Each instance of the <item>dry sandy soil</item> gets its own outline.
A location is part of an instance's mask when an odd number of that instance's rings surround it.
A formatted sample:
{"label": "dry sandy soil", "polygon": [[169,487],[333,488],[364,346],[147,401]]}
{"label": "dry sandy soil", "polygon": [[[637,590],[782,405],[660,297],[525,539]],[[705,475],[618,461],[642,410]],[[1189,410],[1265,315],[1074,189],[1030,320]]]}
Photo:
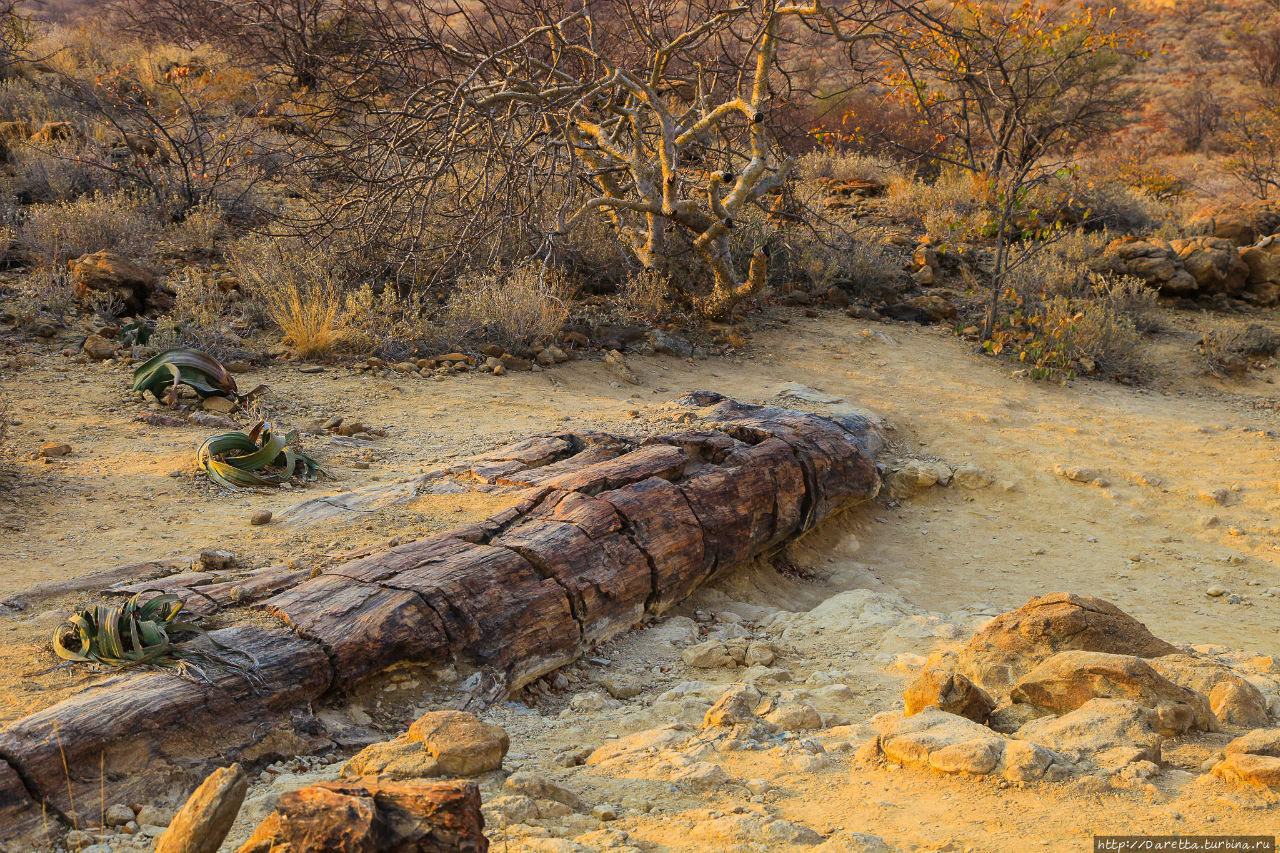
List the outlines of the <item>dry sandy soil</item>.
{"label": "dry sandy soil", "polygon": [[[774,561],[722,576],[663,621],[627,635],[485,715],[512,734],[506,770],[535,770],[568,785],[588,803],[585,811],[518,825],[489,809],[490,837],[499,853],[609,849],[720,851],[815,849],[804,827],[826,839],[824,850],[1084,850],[1094,833],[1273,833],[1280,824],[1274,792],[1229,786],[1197,771],[1195,743],[1151,779],[1100,787],[1075,781],[1018,785],[855,762],[853,752],[871,734],[871,717],[901,708],[901,689],[930,652],[959,644],[989,618],[1047,592],[1067,591],[1107,598],[1172,643],[1225,646],[1254,656],[1274,653],[1280,604],[1280,532],[1274,366],[1229,385],[1198,375],[1170,349],[1163,387],[1140,389],[1083,380],[1061,387],[1012,378],[1010,364],[980,356],[944,331],[833,318],[792,318],[755,333],[748,355],[693,361],[664,357],[630,359],[643,384],[618,384],[598,361],[575,361],[540,373],[386,380],[335,367],[311,374],[283,364],[240,378],[244,388],[265,381],[273,420],[296,426],[337,414],[388,429],[366,452],[314,435],[305,444],[336,477],[305,489],[228,494],[192,475],[194,450],[206,428],[147,426],[133,419],[147,408],[128,399],[124,368],[33,360],[6,383],[19,421],[9,438],[17,453],[5,477],[0,597],[98,569],[226,547],[247,564],[318,565],[351,548],[447,527],[492,513],[492,497],[444,495],[321,528],[248,525],[249,513],[418,473],[439,461],[566,425],[630,432],[671,429],[674,397],[695,388],[817,411],[868,408],[889,425],[886,464],[910,457],[978,466],[996,479],[987,489],[933,488],[903,503],[882,499],[829,521]],[[744,632],[774,644],[779,654],[761,691],[811,702],[823,713],[823,727],[763,749],[693,756],[719,764],[729,779],[701,787],[673,782],[680,760],[565,767],[560,755],[679,720],[693,723],[742,670],[689,668],[679,653],[696,641]],[[0,724],[51,702],[92,676],[55,665],[47,633],[84,594],[70,594],[0,616]],[[449,674],[403,683],[398,701],[330,709],[389,738],[412,716],[447,700]],[[225,849],[234,849],[284,789],[337,774],[342,755],[284,764],[263,772]],[[787,382],[843,399],[827,404],[776,398]],[[45,441],[68,441],[72,454],[51,463],[26,458]],[[829,626],[792,617],[825,603]],[[500,774],[481,779],[486,801],[502,794]],[[1090,469],[1093,483],[1075,482],[1054,467]],[[601,821],[590,808],[606,805],[619,817]]]}

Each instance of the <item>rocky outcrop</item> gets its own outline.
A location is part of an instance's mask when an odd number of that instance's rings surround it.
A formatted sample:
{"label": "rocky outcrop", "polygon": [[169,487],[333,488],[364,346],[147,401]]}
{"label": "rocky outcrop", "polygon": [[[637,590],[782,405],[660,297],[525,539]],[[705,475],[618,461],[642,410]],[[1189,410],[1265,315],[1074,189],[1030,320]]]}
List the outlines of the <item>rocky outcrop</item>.
{"label": "rocky outcrop", "polygon": [[1224,758],[1212,768],[1213,775],[1229,781],[1246,782],[1280,788],[1280,729],[1258,729],[1232,741],[1224,749]]}
{"label": "rocky outcrop", "polygon": [[[303,710],[318,697],[359,685],[397,664],[445,665],[456,661],[478,670],[467,686],[471,702],[489,703],[580,656],[588,649],[683,600],[711,575],[787,542],[840,509],[876,496],[880,483],[874,460],[880,441],[868,420],[853,416],[828,417],[738,403],[700,391],[683,399],[702,429],[639,441],[611,436],[562,434],[534,437],[458,467],[459,477],[511,495],[511,507],[477,524],[340,561],[319,575],[273,567],[244,575],[233,568],[185,573],[145,584],[147,590],[173,591],[200,603],[206,613],[262,604],[282,627],[264,628],[260,620],[212,632],[209,638],[257,658],[254,675],[214,668],[206,684],[148,671],[117,675],[0,730],[0,754],[23,783],[0,808],[22,820],[0,824],[0,843],[26,839],[33,828],[23,815],[47,813],[86,826],[90,816],[77,811],[102,797],[101,761],[114,770],[105,787],[111,802],[142,802],[192,789],[214,761],[245,760],[280,749],[272,737],[298,750],[324,729]],[[329,496],[328,508],[342,507],[343,496]],[[305,723],[299,729],[289,722],[293,712]],[[399,484],[411,496],[417,487]]]}
{"label": "rocky outcrop", "polygon": [[1253,245],[1261,236],[1280,232],[1280,212],[1268,204],[1263,203],[1250,206],[1223,208],[1206,207],[1196,211],[1186,223],[1185,232],[1192,235],[1206,235],[1227,240],[1240,247]]}
{"label": "rocky outcrop", "polygon": [[1070,763],[1050,750],[1022,740],[1012,740],[968,719],[930,707],[913,716],[888,718],[879,722],[880,733],[858,752],[862,759],[882,757],[899,764],[923,766],[945,774],[998,775],[1015,782],[1062,779],[1070,773]]}
{"label": "rocky outcrop", "polygon": [[[1090,265],[1096,272],[1137,277],[1166,296],[1185,297],[1213,296],[1219,294],[1245,299],[1259,305],[1274,305],[1280,297],[1280,264],[1274,256],[1273,237],[1266,237],[1256,244],[1251,240],[1242,247],[1228,237],[1205,235],[1167,241],[1157,238],[1124,237],[1113,241]],[[1234,236],[1253,233],[1228,230]]]}
{"label": "rocky outcrop", "polygon": [[110,294],[119,300],[125,314],[142,314],[147,312],[168,310],[174,303],[174,293],[160,285],[155,275],[119,253],[104,250],[72,260],[69,266],[76,299],[84,301],[94,293]]}
{"label": "rocky outcrop", "polygon": [[1151,711],[1133,701],[1096,698],[1061,716],[1047,716],[1027,722],[1014,733],[1015,738],[1033,742],[1069,756],[1088,758],[1104,766],[1118,766],[1142,760],[1160,764],[1162,737],[1150,727]]}
{"label": "rocky outcrop", "polygon": [[1024,674],[1046,659],[1061,651],[1078,650],[1152,658],[1177,653],[1178,648],[1156,637],[1141,623],[1110,603],[1097,598],[1066,593],[1052,593],[1031,600],[1020,609],[1000,615],[976,634],[958,655],[958,669],[978,685],[997,693],[1004,693]]}
{"label": "rocky outcrop", "polygon": [[1252,728],[1269,724],[1266,699],[1258,689],[1233,669],[1221,663],[1189,654],[1176,654],[1153,659],[1149,662],[1154,669],[1169,681],[1208,697],[1212,711],[1222,725]]}

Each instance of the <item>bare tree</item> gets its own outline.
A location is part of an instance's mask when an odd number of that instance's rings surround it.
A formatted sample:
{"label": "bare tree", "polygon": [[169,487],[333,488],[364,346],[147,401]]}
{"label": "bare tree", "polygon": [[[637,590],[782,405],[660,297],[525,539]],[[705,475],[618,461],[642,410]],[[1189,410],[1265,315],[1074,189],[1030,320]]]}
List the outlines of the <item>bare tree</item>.
{"label": "bare tree", "polygon": [[1268,26],[1254,27],[1240,35],[1238,41],[1242,56],[1260,86],[1266,89],[1280,89],[1280,25],[1272,24]]}
{"label": "bare tree", "polygon": [[935,146],[916,153],[974,174],[986,187],[995,243],[991,296],[983,336],[989,339],[996,325],[1006,275],[1018,261],[1011,250],[1022,230],[1017,225],[1034,189],[1048,181],[1083,143],[1117,126],[1132,98],[1126,84],[1135,52],[1131,36],[1113,30],[1093,13],[1062,0],[1031,3],[1014,0],[958,0],[944,5],[902,3],[895,27],[900,37],[884,41],[897,66],[893,81],[935,133]]}
{"label": "bare tree", "polygon": [[813,57],[798,55],[820,40],[848,44],[870,37],[871,5],[767,2],[729,7],[690,0],[605,0],[573,7],[522,0],[448,4],[414,0],[359,9],[357,60],[337,70],[325,101],[345,105],[333,112],[325,169],[340,164],[362,189],[353,196],[322,198],[316,207],[332,224],[395,240],[404,257],[429,264],[435,277],[465,256],[477,265],[513,240],[525,240],[544,257],[552,256],[590,218],[603,218],[632,259],[645,268],[664,270],[686,248],[706,282],[677,281],[700,312],[718,317],[766,283],[769,254],[764,244],[753,247],[745,274],[735,262],[732,239],[750,211],[786,182],[792,163],[770,132],[770,109],[788,88],[791,68]]}
{"label": "bare tree", "polygon": [[74,147],[64,148],[51,139],[45,143],[49,156],[78,160],[113,174],[126,185],[147,190],[169,215],[181,220],[191,208],[214,202],[230,214],[255,215],[250,200],[257,184],[279,176],[296,154],[282,152],[295,143],[265,129],[252,109],[238,114],[230,94],[213,73],[180,65],[144,85],[128,66],[86,81],[68,77],[62,80],[63,91],[86,125],[108,132],[82,134]]}

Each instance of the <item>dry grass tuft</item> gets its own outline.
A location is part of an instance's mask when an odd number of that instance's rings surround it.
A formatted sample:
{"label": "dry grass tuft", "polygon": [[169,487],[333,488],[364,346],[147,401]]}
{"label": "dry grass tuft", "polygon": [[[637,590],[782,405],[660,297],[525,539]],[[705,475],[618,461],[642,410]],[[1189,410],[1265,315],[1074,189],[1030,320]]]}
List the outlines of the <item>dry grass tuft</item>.
{"label": "dry grass tuft", "polygon": [[263,237],[240,239],[229,251],[230,265],[243,284],[249,287],[254,297],[261,303],[266,315],[284,334],[285,341],[298,357],[316,358],[328,355],[354,338],[359,327],[344,311],[344,299],[335,272],[335,265],[323,250],[313,250],[293,241]]}

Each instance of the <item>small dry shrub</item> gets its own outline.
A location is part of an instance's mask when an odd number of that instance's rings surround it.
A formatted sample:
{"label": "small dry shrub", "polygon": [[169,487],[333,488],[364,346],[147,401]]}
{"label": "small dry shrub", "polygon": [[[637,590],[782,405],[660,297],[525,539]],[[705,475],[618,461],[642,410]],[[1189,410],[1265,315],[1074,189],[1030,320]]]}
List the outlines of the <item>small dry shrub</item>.
{"label": "small dry shrub", "polygon": [[624,310],[634,317],[648,319],[653,319],[660,315],[670,307],[671,285],[670,279],[663,273],[657,270],[643,268],[631,274],[624,282],[621,289],[621,299]]}
{"label": "small dry shrub", "polygon": [[229,250],[230,266],[242,283],[259,302],[270,321],[280,328],[288,345],[300,358],[324,357],[353,338],[359,328],[358,319],[347,316],[335,264],[323,249],[310,248],[295,240],[254,236],[239,240]]}
{"label": "small dry shrub", "polygon": [[1007,353],[1026,366],[1032,378],[1063,382],[1079,374],[1101,374],[1127,380],[1139,380],[1146,377],[1150,369],[1141,351],[1141,338],[1132,321],[1105,301],[1055,296],[1030,311],[1016,311],[1005,318],[984,347],[993,354]]}
{"label": "small dry shrub", "polygon": [[75,142],[63,142],[44,149],[38,149],[28,146],[16,150],[12,176],[6,182],[11,193],[28,204],[53,204],[96,193],[107,194],[118,192],[122,185],[117,176],[101,168],[80,155]]}
{"label": "small dry shrub", "polygon": [[40,267],[31,271],[22,281],[16,297],[10,306],[19,327],[29,325],[43,315],[61,319],[69,315],[76,304],[69,271],[63,267]]}
{"label": "small dry shrub", "polygon": [[49,205],[34,205],[28,208],[25,219],[18,229],[19,239],[44,264],[60,264],[88,253],[109,249],[133,256],[144,254],[156,226],[151,203],[146,197],[137,194],[123,193],[108,196],[95,193],[72,201]]}
{"label": "small dry shrub", "polygon": [[901,178],[890,183],[885,201],[885,213],[895,219],[921,221],[928,236],[937,242],[966,242],[979,238],[987,224],[989,207],[986,190],[975,177],[968,173],[949,168],[940,174],[931,183]]}
{"label": "small dry shrub", "polygon": [[871,228],[854,231],[836,231],[832,232],[798,229],[788,233],[783,241],[784,252],[779,271],[792,279],[808,280],[810,290],[823,291],[834,285],[844,287],[853,298],[876,298],[882,296],[902,278],[904,259],[902,250],[891,245],[885,232]]}
{"label": "small dry shrub", "polygon": [[1130,320],[1137,331],[1145,333],[1158,331],[1162,328],[1158,293],[1136,276],[1120,276],[1109,278],[1093,275],[1095,294],[1116,313]]}
{"label": "small dry shrub", "polygon": [[1210,373],[1221,378],[1232,376],[1237,377],[1245,375],[1249,368],[1251,358],[1274,356],[1280,348],[1280,335],[1269,327],[1258,323],[1242,325],[1216,320],[1205,320],[1202,325],[1196,352],[1206,370]]}
{"label": "small dry shrub", "polygon": [[220,206],[207,201],[190,209],[180,222],[173,224],[167,230],[167,236],[172,244],[181,249],[189,251],[211,254],[215,251],[217,239],[227,234],[227,224]]}
{"label": "small dry shrub", "polygon": [[887,158],[858,152],[845,152],[828,149],[820,149],[804,154],[799,161],[800,176],[807,180],[831,179],[839,181],[854,180],[874,181],[886,184],[906,180],[906,171],[902,165]]}
{"label": "small dry shrub", "polygon": [[1046,306],[1045,327],[1061,329],[1060,344],[1067,352],[1071,361],[1087,373],[1097,372],[1123,379],[1135,380],[1143,378],[1148,373],[1148,364],[1141,351],[1141,337],[1132,320],[1109,302],[1097,300],[1068,300],[1058,297]]}
{"label": "small dry shrub", "polygon": [[443,335],[454,341],[486,339],[508,346],[519,346],[550,339],[559,331],[569,314],[568,289],[559,271],[537,264],[528,264],[504,274],[474,273],[466,275],[457,282],[442,313]]}

